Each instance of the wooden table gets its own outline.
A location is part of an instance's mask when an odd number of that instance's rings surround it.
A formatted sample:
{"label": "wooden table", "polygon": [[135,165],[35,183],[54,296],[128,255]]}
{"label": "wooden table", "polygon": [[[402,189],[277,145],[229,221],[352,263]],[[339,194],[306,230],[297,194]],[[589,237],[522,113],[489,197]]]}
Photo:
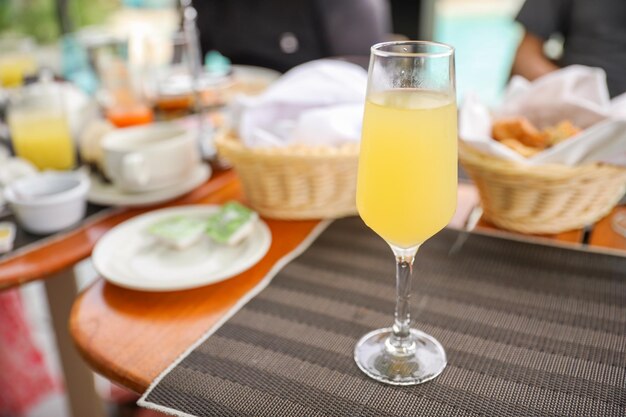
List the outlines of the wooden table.
{"label": "wooden table", "polygon": [[[98,372],[116,382],[139,393],[145,391],[151,382],[187,348],[199,338],[233,306],[243,294],[256,285],[268,272],[275,262],[298,245],[313,229],[319,222],[313,221],[294,222],[266,220],[273,234],[273,242],[269,252],[261,262],[249,270],[229,280],[213,285],[187,291],[166,293],[148,293],[129,290],[114,286],[100,279],[78,297],[72,310],[70,322],[70,330],[77,346],[86,361]],[[592,244],[626,251],[626,240],[613,232],[609,226],[609,220],[605,218],[591,235]],[[203,203],[220,203],[230,199],[243,199],[239,182],[234,179],[218,191],[200,200]],[[582,245],[583,231],[575,231],[552,236],[544,236],[536,238],[556,240],[565,244]],[[463,199],[458,211],[465,217],[476,201],[472,196],[473,190],[464,186],[459,190]],[[494,233],[502,233],[483,221],[477,226],[481,230]]]}
{"label": "wooden table", "polygon": [[[54,331],[65,383],[71,414],[75,417],[89,416],[94,417],[105,415],[103,405],[94,388],[92,371],[85,366],[75,347],[69,333],[67,324],[69,320],[71,307],[78,293],[73,268],[76,263],[90,256],[94,245],[101,236],[116,225],[156,207],[135,209],[114,209],[102,212],[95,215],[73,231],[52,236],[20,249],[0,260],[0,291],[10,289],[34,281],[44,281]],[[235,179],[234,172],[221,172],[215,174],[210,180],[195,190],[176,200],[162,205],[159,207],[196,203]]]}
{"label": "wooden table", "polygon": [[124,209],[115,210],[95,215],[93,220],[89,220],[75,230],[43,240],[0,260],[0,290],[12,288],[32,281],[46,279],[63,270],[90,256],[93,248],[100,237],[114,226],[135,216],[156,208],[195,203],[235,179],[235,174],[230,170],[217,173],[207,182],[193,191],[178,199],[161,205],[148,208]]}
{"label": "wooden table", "polygon": [[[251,269],[229,280],[192,290],[161,293],[138,292],[111,285],[101,279],[79,296],[74,305],[70,321],[70,331],[80,352],[94,370],[122,385],[139,392],[144,390],[152,379],[223,316],[241,297],[263,279],[278,260],[295,249],[310,232],[318,225],[319,221],[285,221],[265,220],[272,233],[272,243],[267,255]],[[200,201],[207,204],[219,204],[230,200],[243,198],[239,181],[232,181],[220,190]]]}

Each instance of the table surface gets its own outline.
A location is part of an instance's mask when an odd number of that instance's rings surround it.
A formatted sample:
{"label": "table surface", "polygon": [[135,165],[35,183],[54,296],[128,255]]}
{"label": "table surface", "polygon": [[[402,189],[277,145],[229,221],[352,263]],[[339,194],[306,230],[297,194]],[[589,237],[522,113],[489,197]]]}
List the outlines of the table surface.
{"label": "table surface", "polygon": [[129,209],[105,209],[96,213],[77,228],[71,231],[50,236],[37,241],[0,258],[0,291],[14,287],[31,281],[43,279],[63,270],[90,256],[93,248],[98,239],[111,228],[124,221],[139,214],[161,207],[196,203],[228,183],[234,180],[235,174],[231,171],[222,171],[214,174],[213,178],[193,191],[175,200],[159,205],[150,207]]}
{"label": "table surface", "polygon": [[[160,293],[139,292],[118,287],[100,279],[80,295],[74,304],[70,320],[70,331],[81,354],[93,369],[114,381],[137,392],[143,392],[159,374],[224,315],[245,293],[256,285],[270,270],[277,261],[299,245],[304,238],[316,227],[318,221],[288,221],[266,220],[273,234],[272,246],[262,261],[247,271],[231,279],[212,285],[187,291]],[[547,239],[565,244],[581,246],[585,240],[593,246],[626,251],[626,239],[612,231],[609,216],[598,223],[589,234],[581,230],[548,236],[529,237],[532,239]],[[210,193],[196,200],[196,203],[218,204],[233,199],[243,199],[240,183],[235,177],[229,177]],[[488,233],[505,234],[481,219],[476,228]],[[470,212],[468,207],[460,207],[458,211]],[[465,186],[462,192],[472,192]]]}
{"label": "table surface", "polygon": [[[74,304],[70,320],[70,331],[80,352],[87,361],[96,371],[118,383],[139,392],[145,390],[150,382],[181,353],[222,317],[240,298],[263,279],[278,260],[295,249],[310,232],[318,225],[319,221],[279,221],[265,219],[273,235],[271,247],[265,257],[251,269],[228,280],[212,285],[185,291],[157,293],[140,292],[115,286],[100,279],[78,297]],[[215,192],[196,203],[219,204],[233,199],[242,200],[243,196],[239,181],[231,181]]]}

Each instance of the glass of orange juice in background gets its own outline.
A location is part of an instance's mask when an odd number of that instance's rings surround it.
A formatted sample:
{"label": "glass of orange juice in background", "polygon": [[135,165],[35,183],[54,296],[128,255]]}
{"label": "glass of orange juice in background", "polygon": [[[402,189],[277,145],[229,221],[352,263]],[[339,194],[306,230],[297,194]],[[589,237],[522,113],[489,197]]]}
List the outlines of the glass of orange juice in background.
{"label": "glass of orange juice in background", "polygon": [[151,123],[154,119],[154,113],[152,108],[148,103],[141,90],[141,84],[133,72],[129,61],[127,44],[123,42],[117,42],[103,47],[95,52],[96,65],[103,89],[101,95],[105,110],[105,115],[110,122],[117,127],[126,127]]}
{"label": "glass of orange juice in background", "polygon": [[23,38],[11,36],[0,38],[0,87],[11,88],[22,86],[25,78],[36,74],[37,68],[37,62],[34,55],[34,43],[28,38]]}
{"label": "glass of orange juice in background", "polygon": [[154,119],[154,112],[150,106],[134,97],[130,91],[125,89],[119,89],[110,93],[112,99],[105,112],[107,119],[114,125],[120,128],[151,123]]}
{"label": "glass of orange juice in background", "polygon": [[13,145],[16,155],[31,162],[40,169],[66,170],[71,169],[75,166],[76,160],[74,143],[71,136],[70,128],[65,110],[61,87],[52,82],[43,82],[31,85],[15,92],[11,98],[8,115],[8,122]]}

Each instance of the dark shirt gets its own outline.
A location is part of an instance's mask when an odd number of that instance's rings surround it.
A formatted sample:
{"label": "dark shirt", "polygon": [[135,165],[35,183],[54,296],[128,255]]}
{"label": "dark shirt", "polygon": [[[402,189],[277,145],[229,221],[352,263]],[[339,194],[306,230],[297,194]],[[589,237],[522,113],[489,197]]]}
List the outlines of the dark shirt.
{"label": "dark shirt", "polygon": [[524,26],[527,31],[545,40],[555,33],[561,33],[565,39],[563,55],[559,63],[563,66],[577,64],[603,68],[607,74],[607,81],[611,97],[626,92],[626,0],[526,0],[516,19]]}
{"label": "dark shirt", "polygon": [[214,48],[237,64],[257,65],[284,71],[310,60],[335,56],[369,56],[370,46],[383,40],[385,35],[390,31],[391,17],[387,0],[195,0],[194,5],[198,12],[198,23],[203,53]]}

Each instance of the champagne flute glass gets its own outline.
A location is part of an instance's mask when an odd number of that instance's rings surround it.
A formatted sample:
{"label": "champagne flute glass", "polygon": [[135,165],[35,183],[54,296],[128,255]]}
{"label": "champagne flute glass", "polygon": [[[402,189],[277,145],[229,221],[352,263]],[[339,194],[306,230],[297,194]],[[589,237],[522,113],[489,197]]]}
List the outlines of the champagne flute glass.
{"label": "champagne flute glass", "polygon": [[372,378],[385,383],[397,385],[414,385],[433,379],[442,372],[446,365],[446,354],[440,343],[430,335],[410,327],[409,301],[411,294],[411,275],[415,256],[422,243],[446,226],[456,210],[457,182],[457,117],[454,68],[454,48],[444,44],[422,41],[401,41],[377,44],[372,47],[357,180],[357,207],[362,220],[389,244],[396,258],[396,285],[397,295],[394,325],[370,332],[359,341],[354,352],[355,360],[360,369]]}

